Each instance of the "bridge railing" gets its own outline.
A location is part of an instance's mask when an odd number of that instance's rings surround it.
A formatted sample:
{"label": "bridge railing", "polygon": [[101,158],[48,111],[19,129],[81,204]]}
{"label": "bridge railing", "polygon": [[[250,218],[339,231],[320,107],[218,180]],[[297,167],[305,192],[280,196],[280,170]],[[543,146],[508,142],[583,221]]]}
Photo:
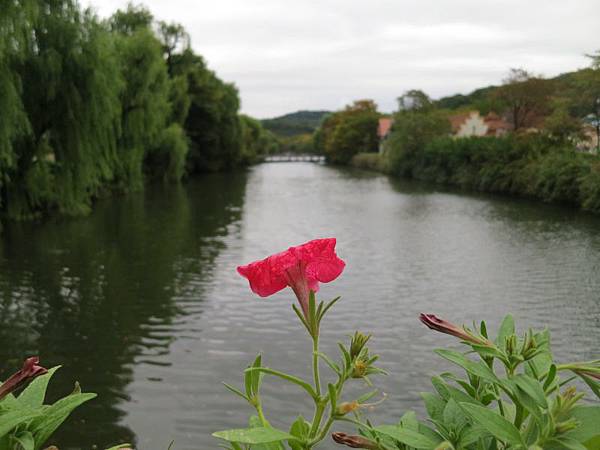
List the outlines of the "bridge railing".
{"label": "bridge railing", "polygon": [[280,154],[276,155],[270,155],[265,158],[264,162],[308,162],[321,163],[325,161],[325,157],[321,155],[307,154]]}

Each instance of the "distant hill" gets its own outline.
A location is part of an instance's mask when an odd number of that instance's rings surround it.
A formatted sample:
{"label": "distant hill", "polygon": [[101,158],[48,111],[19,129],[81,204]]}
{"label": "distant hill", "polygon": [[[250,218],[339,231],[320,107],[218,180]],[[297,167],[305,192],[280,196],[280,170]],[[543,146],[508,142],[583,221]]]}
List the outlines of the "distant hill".
{"label": "distant hill", "polygon": [[264,127],[280,137],[287,137],[313,133],[319,125],[323,117],[329,113],[329,111],[310,111],[304,110],[269,119],[265,119],[261,121]]}
{"label": "distant hill", "polygon": [[[597,96],[586,93],[582,90],[585,83],[584,78],[591,73],[591,69],[587,68],[571,72],[564,73],[552,78],[547,79],[552,83],[555,96],[567,98],[570,100],[570,110],[573,115],[582,117],[593,111],[593,102]],[[499,105],[495,104],[491,96],[498,87],[493,85],[477,89],[468,94],[459,94],[443,97],[435,101],[436,105],[440,108],[452,110],[461,109],[476,109],[484,113],[497,109]]]}

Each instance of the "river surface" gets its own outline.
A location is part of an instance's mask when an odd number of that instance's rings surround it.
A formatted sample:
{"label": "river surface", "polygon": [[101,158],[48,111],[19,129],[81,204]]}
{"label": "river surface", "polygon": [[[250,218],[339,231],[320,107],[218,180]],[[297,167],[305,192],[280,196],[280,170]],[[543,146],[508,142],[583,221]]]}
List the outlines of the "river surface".
{"label": "river surface", "polygon": [[[418,320],[419,311],[431,312],[461,324],[486,319],[494,329],[503,315],[512,311],[520,328],[549,326],[559,361],[600,358],[600,219],[569,208],[493,196],[466,195],[412,182],[393,180],[378,174],[307,163],[261,164],[244,173],[205,176],[178,188],[149,187],[145,193],[99,201],[90,217],[33,224],[9,224],[0,237],[0,378],[19,367],[24,355],[39,354],[45,366],[63,365],[50,387],[50,401],[71,391],[75,380],[100,397],[80,408],[53,439],[61,449],[103,447],[119,442],[130,442],[140,449],[166,449],[174,439],[174,450],[218,448],[210,432],[244,426],[251,408],[222,387],[221,380],[241,387],[243,369],[260,351],[267,366],[309,376],[309,342],[291,309],[292,292],[288,289],[266,300],[255,297],[235,270],[237,266],[317,237],[337,237],[339,254],[348,264],[340,279],[321,288],[320,299],[343,296],[323,324],[323,350],[337,357],[336,343],[357,329],[374,334],[371,346],[390,376],[372,379],[387,395],[387,400],[369,415],[375,422],[394,421],[410,407],[422,412],[419,392],[430,388],[429,377],[449,367],[431,352],[436,347],[455,344],[452,338],[429,331]],[[309,417],[308,404],[296,388],[266,377],[263,392],[267,414],[273,424],[283,428],[299,413]],[[323,448],[338,448],[329,441]],[[350,393],[364,388],[358,383]]]}

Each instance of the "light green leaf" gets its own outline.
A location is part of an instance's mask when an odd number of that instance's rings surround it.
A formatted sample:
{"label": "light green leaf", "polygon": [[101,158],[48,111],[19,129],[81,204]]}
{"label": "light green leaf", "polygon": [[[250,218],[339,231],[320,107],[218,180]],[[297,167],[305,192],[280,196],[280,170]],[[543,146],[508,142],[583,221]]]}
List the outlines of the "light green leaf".
{"label": "light green leaf", "polygon": [[298,385],[304,389],[311,397],[315,399],[318,397],[311,385],[305,381],[297,377],[275,370],[265,367],[250,367],[245,370],[246,373],[255,371],[260,372],[278,377],[286,380]]}
{"label": "light green leaf", "polygon": [[32,433],[28,431],[23,431],[14,437],[23,450],[34,450],[35,443],[34,440]]}
{"label": "light green leaf", "polygon": [[505,350],[506,338],[514,334],[515,332],[515,325],[513,315],[509,314],[504,317],[499,329],[497,337],[495,342],[498,347]]}
{"label": "light green leaf", "polygon": [[572,417],[578,421],[579,425],[573,430],[567,433],[567,436],[576,440],[579,442],[586,442],[591,439],[600,436],[600,406],[576,406],[572,412]]}
{"label": "light green leaf", "polygon": [[383,425],[373,429],[375,432],[383,434],[396,440],[410,447],[421,449],[433,450],[442,440],[436,441],[432,440],[431,438],[416,431],[391,425]]}
{"label": "light green leaf", "polygon": [[424,392],[420,394],[424,401],[426,409],[430,417],[435,420],[441,420],[442,416],[446,403],[442,398],[435,394],[427,392]]}
{"label": "light green leaf", "polygon": [[0,438],[6,435],[13,429],[18,425],[38,417],[39,413],[32,411],[29,409],[22,408],[22,409],[13,410],[9,410],[9,412],[0,415]]}
{"label": "light green leaf", "polygon": [[259,444],[263,444],[288,440],[297,440],[297,438],[292,435],[277,429],[269,427],[255,427],[257,428],[235,429],[222,431],[213,433],[212,436],[231,442],[254,445]]}
{"label": "light green leaf", "polygon": [[451,362],[461,367],[471,374],[482,378],[491,382],[497,382],[498,380],[496,376],[489,367],[481,362],[475,362],[465,356],[461,353],[455,351],[442,349],[439,349],[434,351],[439,355]]}
{"label": "light green leaf", "polygon": [[501,441],[515,445],[521,445],[526,447],[518,430],[513,424],[497,413],[487,408],[467,403],[461,403],[460,405],[463,409],[471,418],[474,422],[480,425]]}
{"label": "light green leaf", "polygon": [[17,398],[18,402],[27,407],[34,408],[41,406],[44,400],[48,384],[53,375],[60,367],[59,365],[48,370],[46,374],[40,376],[34,379],[21,394]]}
{"label": "light green leaf", "polygon": [[43,414],[32,421],[28,428],[33,433],[35,442],[35,450],[41,448],[46,441],[67,418],[73,410],[82,404],[96,397],[96,394],[90,393],[82,393],[80,394],[73,394],[59,400],[52,405],[43,410]]}

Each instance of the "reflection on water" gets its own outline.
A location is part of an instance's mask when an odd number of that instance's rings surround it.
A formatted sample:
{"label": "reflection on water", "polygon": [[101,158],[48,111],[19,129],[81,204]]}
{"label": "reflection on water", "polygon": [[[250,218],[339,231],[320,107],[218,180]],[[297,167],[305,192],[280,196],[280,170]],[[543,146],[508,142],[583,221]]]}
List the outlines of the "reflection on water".
{"label": "reflection on water", "polygon": [[[315,237],[337,236],[339,253],[349,264],[339,281],[323,287],[322,297],[344,296],[324,325],[325,350],[335,354],[335,342],[343,339],[356,328],[374,333],[373,346],[392,375],[378,382],[390,398],[372,415],[375,422],[390,413],[400,415],[407,407],[421,410],[418,392],[429,388],[429,376],[445,367],[430,351],[453,340],[430,332],[415,319],[420,311],[433,312],[459,322],[486,319],[495,324],[506,312],[513,312],[522,326],[549,326],[559,358],[588,359],[600,357],[600,219],[565,208],[499,197],[444,192],[430,186],[354,170],[344,170],[306,163],[258,165],[246,174],[208,176],[180,188],[150,189],[144,194],[101,202],[89,218],[38,225],[12,224],[0,239],[0,356],[5,372],[20,364],[23,354],[40,353],[44,363],[65,365],[52,388],[53,397],[68,392],[74,379],[101,396],[81,409],[56,439],[63,448],[101,446],[120,441],[133,441],[141,448],[166,448],[173,438],[177,449],[217,448],[209,433],[217,429],[242,426],[249,409],[220,386],[220,380],[239,385],[242,370],[260,350],[269,366],[310,375],[305,353],[309,344],[290,309],[291,293],[284,292],[264,301],[253,297],[234,267]],[[295,388],[269,378],[263,389],[272,423],[283,426],[299,413],[307,414],[309,406]]]}

